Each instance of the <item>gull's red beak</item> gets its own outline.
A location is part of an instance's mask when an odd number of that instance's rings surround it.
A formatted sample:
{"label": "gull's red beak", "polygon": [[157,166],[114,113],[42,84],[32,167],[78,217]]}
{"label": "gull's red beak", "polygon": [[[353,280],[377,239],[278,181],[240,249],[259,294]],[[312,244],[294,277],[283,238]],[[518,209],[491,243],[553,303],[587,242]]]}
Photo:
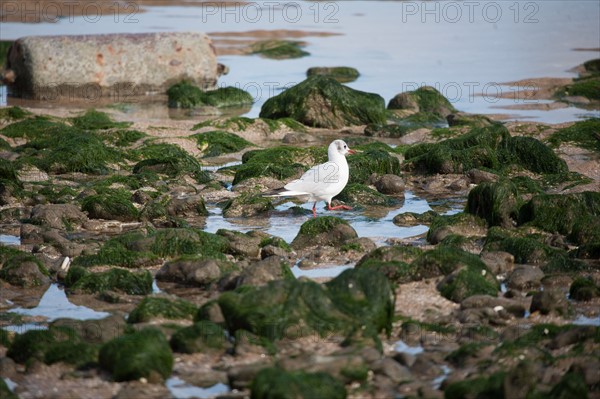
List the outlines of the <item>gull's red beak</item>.
{"label": "gull's red beak", "polygon": [[357,152],[357,151],[350,149],[348,149],[348,154],[353,155],[351,154],[356,154]]}

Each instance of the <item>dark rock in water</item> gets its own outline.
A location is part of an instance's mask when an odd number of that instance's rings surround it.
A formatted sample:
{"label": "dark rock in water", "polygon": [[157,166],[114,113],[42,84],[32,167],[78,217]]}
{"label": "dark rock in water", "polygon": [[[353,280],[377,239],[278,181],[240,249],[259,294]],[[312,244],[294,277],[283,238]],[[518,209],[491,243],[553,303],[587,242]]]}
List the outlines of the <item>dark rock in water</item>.
{"label": "dark rock in water", "polygon": [[99,344],[107,342],[124,334],[127,324],[123,316],[119,314],[114,314],[101,319],[82,320],[63,318],[58,319],[52,322],[51,327],[62,327],[69,328],[76,332],[79,337],[86,342],[93,344]]}
{"label": "dark rock in water", "polygon": [[171,337],[170,344],[172,348],[175,352],[186,353],[193,353],[200,352],[204,353],[211,352],[222,352],[231,346],[222,327],[209,321],[200,321],[191,326],[180,329]]}
{"label": "dark rock in water", "polygon": [[172,86],[167,90],[168,102],[169,108],[193,108],[209,106],[218,108],[229,107],[241,107],[251,105],[254,101],[251,94],[239,88],[233,87],[223,87],[215,90],[205,91],[189,82],[184,80]]}
{"label": "dark rock in water", "polygon": [[265,40],[253,43],[250,47],[251,54],[258,54],[263,57],[277,60],[299,58],[310,55],[311,54],[301,49],[303,46],[302,42],[287,40]]}
{"label": "dark rock in water", "polygon": [[100,366],[111,373],[114,380],[119,381],[137,380],[143,378],[153,381],[167,378],[171,375],[173,364],[173,356],[168,342],[162,332],[154,328],[147,328],[140,331],[124,335],[104,344],[100,350],[99,357]]}
{"label": "dark rock in water", "polygon": [[377,334],[382,330],[389,331],[394,305],[394,295],[389,282],[382,274],[365,269],[349,269],[323,286],[312,281],[288,279],[273,281],[262,287],[242,287],[235,291],[223,293],[218,300],[229,332],[234,333],[239,330],[247,330],[253,334],[273,341],[293,336],[297,337],[315,334],[334,334],[344,337],[348,340],[364,339],[378,341]]}
{"label": "dark rock in water", "polygon": [[277,368],[267,368],[260,371],[252,382],[251,387],[251,394],[253,399],[285,398],[286,399],[313,399],[317,398],[338,399],[345,399],[347,394],[344,384],[325,373],[288,372]]}
{"label": "dark rock in water", "polygon": [[223,208],[223,217],[248,217],[262,215],[274,209],[271,199],[260,194],[244,193],[239,196],[228,201]]}
{"label": "dark rock in water", "polygon": [[452,234],[467,237],[484,237],[487,232],[484,221],[478,217],[465,213],[460,213],[453,215],[440,215],[434,218],[427,235],[427,240],[433,244],[437,244],[441,242],[447,237]]}
{"label": "dark rock in water", "polygon": [[176,298],[171,299],[166,297],[150,296],[145,298],[128,314],[127,323],[136,323],[149,322],[155,319],[167,319],[171,320],[186,319],[192,320],[198,310],[196,306],[189,302],[182,299]]}
{"label": "dark rock in water", "polygon": [[393,220],[393,223],[400,226],[414,226],[423,224],[424,225],[430,224],[438,215],[435,211],[428,211],[421,214],[410,212],[406,212],[396,215]]}
{"label": "dark rock in water", "polygon": [[317,218],[311,219],[306,222],[302,225],[298,234],[294,239],[290,245],[295,249],[300,249],[317,245],[338,247],[350,240],[358,237],[356,232],[345,220],[331,216],[322,216]]}
{"label": "dark rock in water", "polygon": [[227,262],[216,260],[199,258],[201,259],[181,259],[168,262],[163,265],[156,275],[156,279],[160,281],[167,281],[190,285],[207,286],[221,278],[224,270],[228,267]]}
{"label": "dark rock in water", "polygon": [[332,78],[341,83],[346,83],[354,81],[361,75],[358,70],[354,68],[350,67],[312,67],[307,70],[307,77],[315,75],[319,75],[326,76]]}
{"label": "dark rock in water", "polygon": [[45,205],[37,205],[32,209],[30,218],[33,223],[36,224],[61,230],[65,230],[67,228],[66,224],[70,226],[79,226],[88,220],[87,216],[75,205],[71,204],[49,204]]}
{"label": "dark rock in water", "polygon": [[0,246],[0,279],[4,280],[13,285],[24,287],[31,287],[49,284],[50,282],[48,270],[42,264],[38,259],[31,254],[9,247]]}
{"label": "dark rock in water", "polygon": [[533,295],[530,310],[532,313],[538,311],[544,315],[552,313],[562,316],[568,315],[570,308],[569,304],[564,292],[560,290],[546,290],[542,291],[538,291]]}
{"label": "dark rock in water", "polygon": [[360,183],[350,183],[335,198],[335,199],[354,206],[390,206],[398,201],[393,198],[391,198]]}
{"label": "dark rock in water", "polygon": [[201,195],[193,195],[180,198],[173,198],[167,206],[166,209],[168,215],[171,216],[185,217],[204,216],[208,216],[208,211],[206,208],[204,200]]}
{"label": "dark rock in water", "polygon": [[352,89],[342,85],[333,79],[322,76],[311,76],[304,81],[267,100],[261,109],[260,117],[274,119],[290,117],[308,126],[337,129],[347,126],[360,125],[371,123],[385,123],[385,103],[381,96]]}
{"label": "dark rock in water", "polygon": [[[16,74],[16,79],[11,89],[16,95],[41,99],[48,97],[55,98],[60,95],[70,99],[74,96],[90,99],[90,89],[94,96],[128,97],[156,91],[164,93],[169,85],[182,79],[193,79],[194,83],[209,88],[214,88],[218,77],[219,70],[214,49],[209,38],[204,33],[188,32],[165,32],[161,33],[46,36],[33,36],[21,38],[14,43],[8,55],[8,66]],[[65,63],[57,60],[58,52],[72,62]],[[131,80],[135,75],[135,85]]]}
{"label": "dark rock in water", "polygon": [[486,220],[490,226],[514,227],[518,218],[518,192],[513,183],[508,180],[502,180],[496,183],[482,183],[469,192],[466,210],[467,212],[480,217]]}
{"label": "dark rock in water", "polygon": [[113,268],[103,272],[93,273],[80,266],[71,266],[65,280],[65,284],[70,290],[79,291],[86,293],[100,293],[108,291],[120,291],[130,295],[146,295],[152,293],[152,276],[149,271],[145,271],[137,273],[133,273],[123,269],[117,268]]}
{"label": "dark rock in water", "polygon": [[284,259],[276,256],[272,256],[250,265],[243,270],[237,281],[237,286],[251,285],[252,286],[261,286],[266,284],[271,281],[286,279],[295,279],[290,269],[288,262]]}
{"label": "dark rock in water", "polygon": [[544,277],[543,271],[538,268],[533,266],[524,265],[520,265],[515,267],[511,274],[508,277],[506,282],[508,287],[520,290],[528,290],[537,288],[541,286],[541,281]]}
{"label": "dark rock in water", "polygon": [[430,86],[423,86],[414,91],[412,91],[401,93],[392,98],[388,104],[388,109],[397,110],[406,110],[436,115],[444,118],[455,111],[455,109],[449,101],[439,92],[434,88]]}
{"label": "dark rock in water", "polygon": [[378,191],[383,194],[392,195],[403,195],[404,193],[405,185],[404,181],[400,176],[392,174],[385,174],[374,179],[373,183]]}
{"label": "dark rock in water", "polygon": [[569,293],[570,298],[575,300],[582,301],[589,301],[595,298],[600,296],[600,286],[594,282],[591,278],[577,277],[570,286]]}
{"label": "dark rock in water", "polygon": [[63,256],[75,257],[80,255],[86,249],[85,245],[74,242],[65,237],[57,230],[50,230],[42,233],[42,235],[44,242],[54,246]]}

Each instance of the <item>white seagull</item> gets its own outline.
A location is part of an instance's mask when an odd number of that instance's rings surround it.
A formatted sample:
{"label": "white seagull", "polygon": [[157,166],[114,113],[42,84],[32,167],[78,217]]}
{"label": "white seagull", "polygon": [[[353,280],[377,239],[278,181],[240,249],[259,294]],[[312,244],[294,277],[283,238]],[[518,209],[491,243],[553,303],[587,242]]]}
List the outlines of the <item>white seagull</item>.
{"label": "white seagull", "polygon": [[282,188],[264,195],[272,197],[303,196],[308,196],[310,201],[314,202],[312,210],[316,219],[316,205],[317,201],[324,200],[327,204],[327,210],[336,210],[341,209],[348,210],[353,209],[346,205],[331,206],[331,200],[343,190],[349,179],[349,169],[347,161],[345,157],[348,154],[353,154],[357,152],[350,149],[346,143],[342,140],[335,140],[328,146],[328,162],[314,166],[308,170],[298,179],[287,184]]}

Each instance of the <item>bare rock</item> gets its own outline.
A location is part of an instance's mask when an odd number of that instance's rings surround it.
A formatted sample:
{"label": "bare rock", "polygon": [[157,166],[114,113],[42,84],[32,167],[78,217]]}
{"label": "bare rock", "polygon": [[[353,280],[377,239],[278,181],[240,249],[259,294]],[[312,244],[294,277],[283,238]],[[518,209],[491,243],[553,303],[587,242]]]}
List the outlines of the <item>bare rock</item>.
{"label": "bare rock", "polygon": [[80,226],[88,220],[87,216],[75,205],[71,204],[48,204],[44,205],[37,205],[32,209],[30,219],[36,224],[45,226],[60,230],[64,230],[69,225]]}

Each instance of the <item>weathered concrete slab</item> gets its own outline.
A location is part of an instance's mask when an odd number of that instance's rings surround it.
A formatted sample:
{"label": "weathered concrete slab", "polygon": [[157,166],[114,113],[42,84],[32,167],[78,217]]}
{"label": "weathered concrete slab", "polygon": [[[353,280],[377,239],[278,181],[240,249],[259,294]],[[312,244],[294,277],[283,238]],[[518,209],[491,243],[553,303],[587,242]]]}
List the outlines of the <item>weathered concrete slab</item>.
{"label": "weathered concrete slab", "polygon": [[218,77],[225,68],[217,63],[215,52],[210,39],[203,33],[168,32],[162,33],[56,36],[34,36],[21,38],[15,41],[8,53],[4,77],[11,77],[10,92],[12,96],[49,100],[65,97],[84,98],[113,96],[118,97],[137,96],[164,92],[174,83],[186,79],[201,87],[208,89],[215,88]]}

